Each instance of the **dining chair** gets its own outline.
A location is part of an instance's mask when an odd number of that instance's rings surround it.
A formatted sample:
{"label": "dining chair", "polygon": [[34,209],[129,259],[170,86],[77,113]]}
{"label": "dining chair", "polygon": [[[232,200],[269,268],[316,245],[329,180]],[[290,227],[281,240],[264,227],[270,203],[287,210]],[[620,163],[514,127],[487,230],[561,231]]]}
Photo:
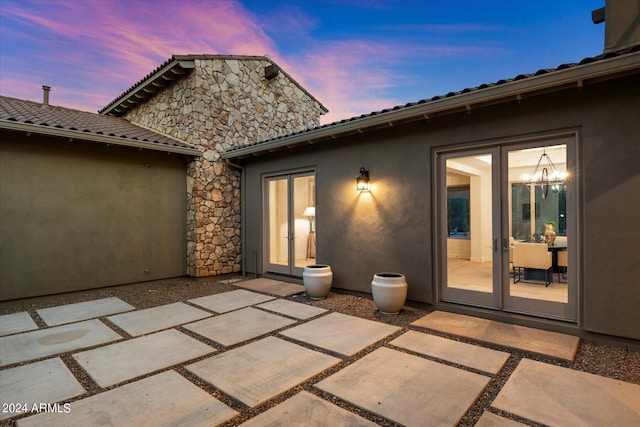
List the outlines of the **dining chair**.
{"label": "dining chair", "polygon": [[552,280],[553,274],[552,268],[553,264],[553,257],[546,244],[540,243],[514,242],[513,247],[514,283],[522,281],[536,281],[540,280],[544,281],[545,286],[549,286]]}

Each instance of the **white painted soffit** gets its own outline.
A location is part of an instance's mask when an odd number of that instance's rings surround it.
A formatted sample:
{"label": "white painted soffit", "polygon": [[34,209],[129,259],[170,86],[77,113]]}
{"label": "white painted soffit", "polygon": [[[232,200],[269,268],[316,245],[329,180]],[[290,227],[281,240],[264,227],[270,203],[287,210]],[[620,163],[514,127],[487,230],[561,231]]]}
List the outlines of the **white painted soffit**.
{"label": "white painted soffit", "polygon": [[202,156],[202,152],[194,148],[185,147],[170,145],[158,142],[144,141],[99,134],[57,128],[33,124],[23,123],[7,120],[0,120],[0,129],[41,135],[61,137],[73,140],[79,140],[130,147],[163,152],[189,155],[194,156]]}
{"label": "white painted soffit", "polygon": [[534,92],[560,90],[570,86],[581,87],[587,80],[600,79],[640,70],[640,51],[573,67],[553,71],[548,73],[489,87],[421,103],[379,113],[372,113],[364,117],[351,120],[342,123],[332,124],[276,139],[266,141],[242,148],[231,150],[221,154],[222,158],[229,159],[249,157],[305,144],[312,144],[322,140],[333,139],[345,134],[360,133],[373,128],[422,117],[427,119],[432,115],[442,114],[450,110],[465,109],[469,111],[485,103],[490,104],[522,99],[522,96]]}

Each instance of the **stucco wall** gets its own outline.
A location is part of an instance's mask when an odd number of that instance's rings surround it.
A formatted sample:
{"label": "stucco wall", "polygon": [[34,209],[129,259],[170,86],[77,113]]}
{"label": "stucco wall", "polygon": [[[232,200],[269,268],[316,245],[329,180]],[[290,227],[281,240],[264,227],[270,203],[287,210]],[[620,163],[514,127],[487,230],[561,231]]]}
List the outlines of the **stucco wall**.
{"label": "stucco wall", "polygon": [[220,160],[220,153],[226,150],[317,126],[323,111],[321,105],[282,73],[270,81],[264,77],[264,68],[272,63],[266,59],[242,59],[221,57],[220,59],[199,59],[193,72],[127,113],[126,118],[133,122],[180,139],[203,151],[203,157],[194,159],[188,166],[189,186],[187,217],[187,271],[189,275],[198,277],[241,271],[240,173]]}
{"label": "stucco wall", "polygon": [[[371,276],[376,272],[385,270],[404,272],[409,283],[409,300],[437,303],[437,287],[434,274],[435,262],[432,217],[435,210],[432,179],[433,155],[435,149],[443,147],[468,147],[480,144],[503,143],[523,137],[571,131],[578,134],[578,170],[574,177],[578,182],[578,265],[575,271],[578,277],[578,324],[583,330],[640,339],[640,254],[636,246],[640,238],[640,131],[636,121],[640,115],[640,89],[637,75],[610,82],[570,89],[553,95],[543,95],[504,105],[384,129],[246,160],[247,180],[247,268],[254,271],[254,254],[258,261],[257,272],[262,273],[260,174],[306,166],[315,166],[317,171],[317,249],[319,262],[332,264],[335,287],[370,293]],[[373,188],[370,194],[358,194],[355,190],[355,178],[361,165],[369,169]]]}
{"label": "stucco wall", "polygon": [[49,139],[15,133],[2,133],[0,147],[0,287],[0,300],[56,293],[172,277],[185,275],[186,166],[183,156],[91,143],[71,142],[60,139]]}

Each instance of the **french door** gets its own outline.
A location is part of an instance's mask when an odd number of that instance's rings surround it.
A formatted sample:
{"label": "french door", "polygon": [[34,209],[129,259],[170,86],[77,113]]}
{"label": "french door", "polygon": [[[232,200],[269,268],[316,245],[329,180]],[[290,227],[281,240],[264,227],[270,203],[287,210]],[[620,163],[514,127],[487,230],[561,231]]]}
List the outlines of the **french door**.
{"label": "french door", "polygon": [[[575,185],[569,172],[574,169],[575,136],[570,135],[542,141],[516,143],[451,152],[437,152],[437,206],[438,278],[440,286],[440,299],[444,301],[571,321],[576,319],[577,294],[576,243],[576,208]],[[552,260],[549,270],[539,269],[533,264],[523,267],[513,264],[514,249],[523,243],[533,245],[542,258]],[[552,224],[557,236],[552,246],[542,240],[547,224]]]}
{"label": "french door", "polygon": [[265,217],[264,225],[265,259],[266,271],[288,275],[301,276],[305,266],[315,263],[315,174],[312,170],[265,177],[264,183]]}

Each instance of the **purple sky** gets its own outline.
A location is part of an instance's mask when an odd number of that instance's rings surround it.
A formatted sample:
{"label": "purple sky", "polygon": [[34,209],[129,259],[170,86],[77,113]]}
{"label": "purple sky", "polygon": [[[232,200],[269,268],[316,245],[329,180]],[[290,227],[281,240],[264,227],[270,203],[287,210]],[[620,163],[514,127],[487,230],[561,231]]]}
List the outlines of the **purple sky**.
{"label": "purple sky", "polygon": [[603,49],[604,26],[591,23],[591,11],[605,5],[603,0],[301,0],[296,1],[268,0],[0,0],[0,94],[41,102],[43,83],[52,86],[51,104],[96,112],[174,54],[212,54],[269,55],[331,111],[321,119],[326,123],[527,73],[600,54]]}

